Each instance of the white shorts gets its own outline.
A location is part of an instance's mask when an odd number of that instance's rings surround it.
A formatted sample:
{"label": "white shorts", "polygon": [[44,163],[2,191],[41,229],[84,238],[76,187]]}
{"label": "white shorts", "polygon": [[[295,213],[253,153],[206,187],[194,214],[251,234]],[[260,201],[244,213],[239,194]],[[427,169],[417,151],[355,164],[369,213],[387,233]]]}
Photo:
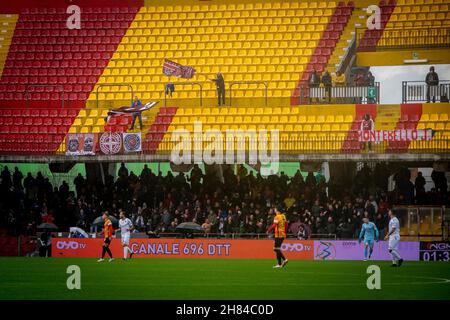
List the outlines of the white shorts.
{"label": "white shorts", "polygon": [[124,245],[129,245],[130,239],[130,234],[123,234],[121,237],[121,243]]}
{"label": "white shorts", "polygon": [[400,241],[400,236],[396,235],[392,236],[390,236],[389,239],[388,249],[390,250],[394,249],[396,250]]}

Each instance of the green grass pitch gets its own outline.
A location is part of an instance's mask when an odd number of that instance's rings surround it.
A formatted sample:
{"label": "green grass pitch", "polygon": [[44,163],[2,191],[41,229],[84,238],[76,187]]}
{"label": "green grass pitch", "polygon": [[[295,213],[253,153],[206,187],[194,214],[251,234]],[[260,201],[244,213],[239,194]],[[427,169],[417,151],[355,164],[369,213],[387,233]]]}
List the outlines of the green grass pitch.
{"label": "green grass pitch", "polygon": [[[401,268],[391,268],[388,261],[292,261],[283,269],[272,269],[275,260],[176,259],[134,259],[127,261],[119,259],[112,262],[97,263],[96,259],[78,258],[0,258],[0,299],[234,299],[434,299],[450,299],[450,266],[448,262],[405,262]],[[367,268],[371,263],[381,267],[381,290],[368,290],[366,286]],[[66,286],[66,281],[69,275],[65,271],[69,265],[78,265],[81,269],[81,290],[69,290]]]}

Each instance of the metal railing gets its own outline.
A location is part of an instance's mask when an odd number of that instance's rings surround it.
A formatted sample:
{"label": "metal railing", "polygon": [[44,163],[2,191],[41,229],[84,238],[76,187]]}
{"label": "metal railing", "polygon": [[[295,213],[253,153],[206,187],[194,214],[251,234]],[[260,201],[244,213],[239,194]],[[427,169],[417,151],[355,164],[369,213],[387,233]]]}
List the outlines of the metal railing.
{"label": "metal railing", "polygon": [[130,88],[131,95],[130,102],[130,106],[131,106],[133,102],[134,92],[133,88],[131,84],[119,83],[108,83],[106,84],[100,84],[97,86],[96,93],[96,107],[98,110],[99,104],[99,89],[103,88],[104,87],[110,87],[117,86],[126,87]]}
{"label": "metal railing", "polygon": [[32,92],[32,91],[29,90],[29,88],[57,88],[62,89],[59,91],[61,95],[61,108],[64,108],[64,94],[65,94],[63,85],[59,85],[41,84],[30,84],[32,85],[27,85],[25,92],[26,102],[26,107],[28,110],[29,102],[29,97]]}
{"label": "metal railing", "polygon": [[[203,98],[203,86],[198,82],[178,82],[173,84],[176,86],[188,86],[186,85],[198,86],[199,88],[199,94],[200,106],[202,106]],[[164,106],[167,106],[167,89],[166,91],[167,85],[170,83],[165,83],[164,86]]]}
{"label": "metal railing", "polygon": [[357,51],[373,51],[377,49],[382,49],[386,50],[393,49],[401,49],[405,48],[409,49],[414,48],[445,48],[450,46],[450,27],[444,27],[439,28],[433,27],[414,27],[412,28],[389,28],[382,30],[370,30],[359,28],[356,29],[357,46]]}
{"label": "metal railing", "polygon": [[450,80],[441,80],[438,85],[429,86],[423,81],[402,81],[402,103],[413,102],[422,102],[426,101],[429,102],[433,101],[442,102],[449,102],[450,92]]}
{"label": "metal railing", "polygon": [[[413,141],[382,141],[362,142],[359,136],[358,130],[351,130],[351,123],[344,124],[326,124],[327,127],[337,126],[346,126],[350,129],[337,129],[333,131],[319,124],[297,124],[300,128],[296,130],[292,129],[293,124],[284,124],[284,130],[279,131],[277,143],[275,143],[275,134],[270,128],[266,128],[266,150],[260,150],[258,146],[261,132],[257,124],[239,125],[223,124],[222,137],[223,158],[229,145],[235,153],[243,152],[248,159],[261,151],[267,151],[268,155],[272,154],[272,149],[280,155],[317,154],[358,154],[362,153],[373,154],[396,154],[400,153],[446,155],[450,155],[450,136],[443,134],[446,130],[427,130],[428,140],[423,140],[416,130],[415,135],[410,132],[415,130],[397,130],[396,136],[410,136]],[[0,155],[66,155],[66,148],[58,148],[66,136],[66,132],[58,132],[58,127],[50,125],[37,126],[33,132],[23,130],[29,126],[10,126],[0,125]],[[158,154],[169,156],[175,147],[175,143],[166,138],[161,141],[161,133],[156,129],[142,136],[142,154],[152,154],[156,145],[158,149]],[[211,141],[198,140],[197,135],[191,134],[187,143],[191,150],[183,150],[183,154],[190,152],[192,156],[197,149],[206,150]],[[225,129],[233,130],[234,125],[245,134],[229,136]],[[97,142],[95,156],[103,156]],[[255,140],[250,144],[249,137],[254,133]],[[98,133],[93,139],[99,139]],[[131,153],[127,155],[135,155],[138,153]],[[177,130],[183,126],[178,125]],[[120,152],[115,155],[124,154]]]}
{"label": "metal railing", "polygon": [[321,86],[317,87],[301,86],[300,89],[299,104],[323,104],[324,100],[328,103],[336,104],[363,103],[378,103],[380,100],[380,83],[375,81],[375,86],[336,86],[327,88]]}
{"label": "metal railing", "polygon": [[255,84],[257,85],[262,84],[265,88],[264,92],[265,98],[265,104],[267,107],[268,103],[268,86],[267,82],[263,81],[232,81],[229,86],[230,94],[229,105],[232,106],[232,96],[233,98],[232,90],[233,86],[245,84]]}
{"label": "metal railing", "polygon": [[445,230],[445,214],[448,209],[444,207],[428,206],[395,206],[392,208],[401,222],[401,235],[403,236],[414,237],[420,240],[420,238],[437,238],[440,240],[445,240],[448,230]]}

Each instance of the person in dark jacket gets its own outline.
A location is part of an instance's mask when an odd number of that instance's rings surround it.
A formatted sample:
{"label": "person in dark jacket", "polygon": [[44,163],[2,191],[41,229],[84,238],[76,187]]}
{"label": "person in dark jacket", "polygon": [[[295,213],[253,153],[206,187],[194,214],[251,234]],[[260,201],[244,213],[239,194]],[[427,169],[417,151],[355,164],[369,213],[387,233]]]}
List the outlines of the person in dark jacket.
{"label": "person in dark jacket", "polygon": [[327,69],[325,71],[322,77],[322,82],[325,88],[325,92],[328,97],[328,102],[331,102],[331,95],[332,79],[330,74]]}
{"label": "person in dark jacket", "polygon": [[221,72],[218,72],[216,78],[211,80],[212,81],[214,81],[216,85],[218,96],[218,106],[225,105],[225,87],[224,78]]}
{"label": "person in dark jacket", "polygon": [[[317,72],[315,68],[314,66],[313,69],[310,75],[309,74],[308,83],[309,88],[318,88],[320,84],[320,80],[321,82],[320,76]],[[311,89],[310,91],[310,97],[311,95]],[[311,103],[311,100],[310,101]]]}
{"label": "person in dark jacket", "polygon": [[137,109],[136,110],[136,112],[133,112],[132,115],[132,122],[130,130],[133,130],[135,123],[137,117],[139,121],[140,129],[142,129],[142,118],[141,111],[139,111],[139,107],[142,107],[143,105],[141,101],[139,100],[137,96],[134,99],[133,103],[131,104],[131,108]]}
{"label": "person in dark jacket", "polygon": [[[439,83],[439,79],[438,75],[435,71],[435,70],[434,66],[431,66],[430,69],[429,73],[426,76],[425,83],[426,81],[427,87],[426,98],[428,104],[430,101],[430,95],[431,87],[434,87],[433,91],[438,91],[436,90]],[[435,102],[435,96],[433,93],[432,101]]]}

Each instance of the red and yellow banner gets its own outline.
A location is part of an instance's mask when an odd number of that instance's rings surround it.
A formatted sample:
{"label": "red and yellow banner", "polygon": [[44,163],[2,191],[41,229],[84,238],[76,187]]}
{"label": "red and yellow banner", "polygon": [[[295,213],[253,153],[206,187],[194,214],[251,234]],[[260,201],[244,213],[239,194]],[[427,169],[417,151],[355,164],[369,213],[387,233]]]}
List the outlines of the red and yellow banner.
{"label": "red and yellow banner", "polygon": [[359,141],[364,142],[370,142],[393,141],[397,142],[420,141],[427,141],[432,140],[433,133],[431,129],[419,130],[407,130],[400,129],[396,130],[370,130],[358,131],[358,137]]}
{"label": "red and yellow banner", "polygon": [[[271,259],[275,257],[273,249],[274,244],[274,240],[237,240],[215,239],[131,239],[130,245],[135,257],[144,258],[219,258],[242,259]],[[52,241],[52,253],[53,257],[99,257],[101,253],[103,240],[102,239],[70,238],[54,238]],[[314,260],[314,241],[310,240],[286,240],[282,246],[282,251],[288,259],[297,260]],[[115,257],[121,257],[123,253],[120,239],[113,239],[110,247],[112,252]]]}

